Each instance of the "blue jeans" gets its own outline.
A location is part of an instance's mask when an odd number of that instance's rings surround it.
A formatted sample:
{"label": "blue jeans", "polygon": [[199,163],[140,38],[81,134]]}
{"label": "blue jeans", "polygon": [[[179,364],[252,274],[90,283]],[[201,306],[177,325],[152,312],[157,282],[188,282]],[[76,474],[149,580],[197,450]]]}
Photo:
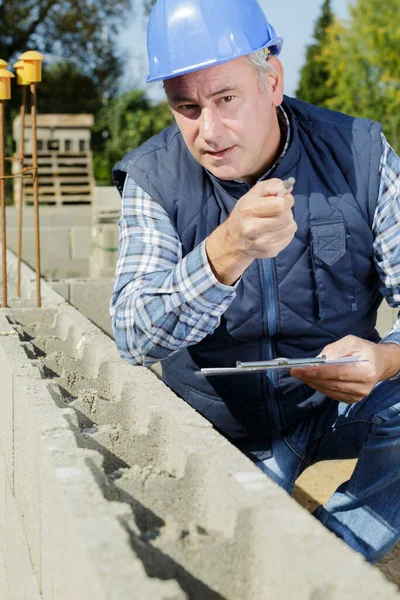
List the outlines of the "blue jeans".
{"label": "blue jeans", "polygon": [[318,520],[355,550],[361,553],[372,564],[381,559],[397,542],[400,537],[400,379],[379,383],[368,397],[353,405],[331,401],[316,415],[300,423],[291,436],[274,438],[272,457],[256,463],[266,474],[291,494],[296,480],[303,471],[312,464],[324,460],[358,458],[355,469],[349,481],[343,482],[325,505],[317,508],[314,515]]}

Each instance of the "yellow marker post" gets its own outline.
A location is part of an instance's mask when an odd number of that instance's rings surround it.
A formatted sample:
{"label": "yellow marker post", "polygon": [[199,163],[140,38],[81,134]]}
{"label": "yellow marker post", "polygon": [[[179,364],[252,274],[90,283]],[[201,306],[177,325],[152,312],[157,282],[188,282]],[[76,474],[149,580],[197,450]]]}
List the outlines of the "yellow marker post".
{"label": "yellow marker post", "polygon": [[26,80],[30,83],[37,83],[41,81],[42,77],[42,72],[41,63],[44,59],[44,56],[40,53],[36,51],[28,51],[19,56],[18,62],[23,60],[24,64],[24,69]]}
{"label": "yellow marker post", "polygon": [[[5,169],[4,116],[4,101],[11,99],[11,80],[14,76],[11,72],[3,68],[0,68],[0,196],[1,218],[2,242],[2,278],[3,288],[2,299],[3,297],[2,306],[7,308],[7,273],[6,250],[6,212],[5,207],[6,203],[5,194]],[[5,63],[5,61],[0,62]]]}
{"label": "yellow marker post", "polygon": [[38,175],[37,148],[36,104],[37,106],[36,83],[41,81],[42,72],[41,67],[41,63],[44,59],[43,55],[36,51],[29,51],[22,54],[18,59],[24,61],[24,74],[26,81],[30,83],[31,99],[31,115],[32,137],[32,162],[34,178],[33,184],[34,200],[35,236],[36,272],[36,306],[40,308],[41,304],[40,275],[40,246],[39,223],[39,198]]}
{"label": "yellow marker post", "polygon": [[22,251],[22,237],[23,215],[24,191],[24,181],[23,177],[24,159],[24,138],[26,105],[27,87],[31,83],[26,75],[25,63],[21,59],[12,65],[16,69],[17,77],[17,84],[21,86],[21,97],[20,120],[20,151],[19,155],[20,161],[20,183],[18,209],[18,229],[17,252],[17,297],[21,298],[21,273]]}

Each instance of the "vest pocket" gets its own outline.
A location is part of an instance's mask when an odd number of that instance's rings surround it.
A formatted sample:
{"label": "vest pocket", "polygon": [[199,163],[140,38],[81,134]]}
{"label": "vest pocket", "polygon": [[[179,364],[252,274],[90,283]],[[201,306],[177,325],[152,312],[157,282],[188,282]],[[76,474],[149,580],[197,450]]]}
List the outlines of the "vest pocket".
{"label": "vest pocket", "polygon": [[351,253],[351,238],[346,232],[344,218],[327,221],[314,221],[310,223],[311,235],[311,252],[318,302],[319,320],[332,319],[344,313],[358,310],[355,298],[354,277]]}

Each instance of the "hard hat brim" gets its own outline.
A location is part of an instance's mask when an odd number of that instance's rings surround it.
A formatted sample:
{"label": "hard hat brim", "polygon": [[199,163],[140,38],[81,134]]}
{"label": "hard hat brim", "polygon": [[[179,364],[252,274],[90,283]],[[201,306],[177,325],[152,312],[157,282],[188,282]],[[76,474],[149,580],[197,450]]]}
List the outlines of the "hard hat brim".
{"label": "hard hat brim", "polygon": [[[249,52],[245,52],[226,59],[214,60],[173,71],[173,72],[167,75],[159,75],[155,77],[146,76],[146,83],[150,83],[174,78],[189,73],[215,66],[235,60],[244,56],[248,56]],[[283,37],[276,37],[268,42],[269,43],[253,50],[250,54],[269,47],[271,55],[278,56],[281,51],[283,43]]]}

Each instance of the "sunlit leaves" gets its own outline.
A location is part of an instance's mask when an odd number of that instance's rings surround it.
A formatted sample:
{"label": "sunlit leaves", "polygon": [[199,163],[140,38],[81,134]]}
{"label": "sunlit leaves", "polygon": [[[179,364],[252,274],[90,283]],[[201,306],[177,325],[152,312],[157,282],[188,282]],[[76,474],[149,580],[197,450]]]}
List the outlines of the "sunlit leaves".
{"label": "sunlit leaves", "polygon": [[327,32],[327,42],[322,49],[320,57],[329,73],[327,84],[331,97],[326,100],[325,106],[348,113],[381,121],[389,141],[396,149],[400,150],[400,50],[399,0],[356,0],[350,7],[350,20],[343,22],[336,20]]}
{"label": "sunlit leaves", "polygon": [[333,22],[333,15],[330,4],[330,0],[324,0],[321,13],[316,23],[314,31],[314,43],[308,46],[306,53],[306,61],[300,72],[300,79],[296,95],[299,99],[304,100],[316,105],[323,106],[328,98],[332,95],[332,91],[327,87],[327,82],[329,75],[326,65],[321,60],[321,52],[326,42],[327,36],[327,29]]}
{"label": "sunlit leaves", "polygon": [[101,110],[95,124],[95,130],[102,133],[105,138],[104,149],[101,155],[96,155],[95,166],[98,179],[103,179],[105,183],[110,180],[112,167],[125,154],[132,150],[173,122],[172,115],[166,103],[152,105],[143,91],[135,90],[123,94],[109,102],[109,104]]}

